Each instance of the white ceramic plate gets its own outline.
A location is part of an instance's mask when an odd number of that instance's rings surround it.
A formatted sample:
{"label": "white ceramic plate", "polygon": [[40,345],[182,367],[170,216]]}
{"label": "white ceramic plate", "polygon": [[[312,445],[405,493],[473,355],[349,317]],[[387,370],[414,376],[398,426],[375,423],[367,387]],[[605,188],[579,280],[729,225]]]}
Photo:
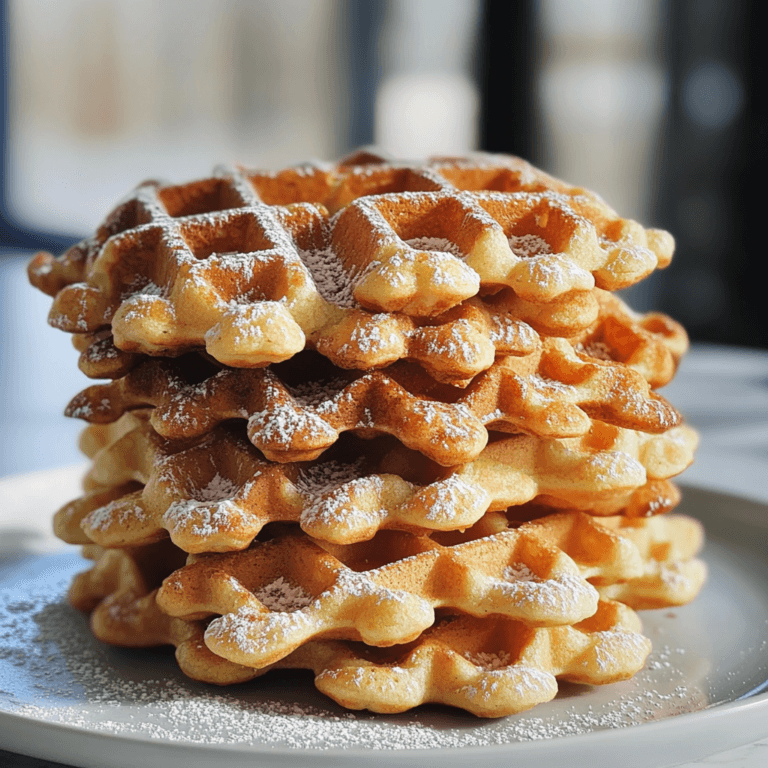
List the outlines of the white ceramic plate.
{"label": "white ceramic plate", "polygon": [[0,494],[7,506],[0,516],[0,748],[78,766],[190,768],[258,766],[419,766],[440,764],[450,768],[469,765],[567,766],[654,768],[692,760],[768,736],[768,505],[695,488],[687,488],[680,511],[699,517],[707,525],[710,578],[698,600],[681,609],[643,613],[645,630],[655,645],[647,666],[631,681],[601,688],[563,684],[557,700],[518,716],[487,722],[448,708],[428,707],[398,716],[347,713],[321,697],[302,673],[276,673],[243,686],[214,690],[188,681],[176,670],[171,653],[161,650],[130,651],[105,647],[91,639],[85,619],[67,607],[62,598],[71,575],[86,566],[71,550],[60,551],[44,532],[53,506],[45,500],[75,488],[77,468],[0,481]]}

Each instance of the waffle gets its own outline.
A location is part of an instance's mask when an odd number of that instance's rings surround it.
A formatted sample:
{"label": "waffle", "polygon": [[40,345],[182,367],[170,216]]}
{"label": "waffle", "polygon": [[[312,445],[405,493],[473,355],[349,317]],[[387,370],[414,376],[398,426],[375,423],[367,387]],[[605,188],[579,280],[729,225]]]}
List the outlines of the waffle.
{"label": "waffle", "polygon": [[173,644],[181,668],[189,677],[206,682],[226,685],[253,679],[255,670],[237,665],[217,656],[207,649],[203,641],[204,624],[168,616],[159,609],[155,598],[162,580],[183,564],[186,554],[166,541],[124,549],[104,549],[94,544],[82,547],[82,556],[95,562],[90,568],[74,577],[68,593],[69,603],[76,609],[90,614],[90,628],[96,638],[111,645],[138,648]]}
{"label": "waffle", "polygon": [[643,314],[635,313],[618,296],[597,289],[594,294],[599,306],[598,320],[589,328],[577,334],[570,339],[576,349],[599,359],[613,360],[640,373],[653,388],[662,387],[670,382],[676,371],[680,360],[687,350],[689,345],[687,333],[681,325],[662,313],[654,312]]}
{"label": "waffle", "polygon": [[185,564],[185,554],[166,540],[141,547],[126,549],[103,549],[95,545],[83,546],[83,556],[96,562],[92,567],[74,578],[68,593],[68,601],[76,609],[90,613],[90,626],[94,636],[103,641],[115,645],[141,647],[168,644],[177,645],[193,636],[195,628],[191,623],[169,617],[156,609],[154,596],[163,579]]}
{"label": "waffle", "polygon": [[[628,607],[602,598],[594,615],[576,624],[551,627],[531,627],[523,622],[496,615],[479,618],[463,615],[442,616],[412,643],[384,648],[337,640],[309,641],[272,665],[256,669],[231,662],[213,653],[204,643],[205,623],[171,617],[159,610],[156,600],[157,561],[171,567],[169,556],[157,544],[131,550],[103,550],[97,547],[86,548],[86,555],[97,561],[91,569],[75,578],[69,597],[75,607],[91,613],[91,626],[97,638],[114,645],[136,647],[168,644],[176,646],[176,657],[183,672],[192,678],[220,685],[246,682],[276,668],[313,670],[316,688],[347,708],[397,713],[428,702],[452,705],[487,718],[517,713],[553,698],[557,691],[556,678],[589,684],[604,684],[628,678],[642,666],[651,643],[640,634],[640,620]],[[286,584],[282,583],[260,591],[261,599],[276,610],[285,609]]]}
{"label": "waffle", "polygon": [[[577,354],[593,359],[618,363],[641,374],[652,388],[663,386],[671,380],[682,356],[688,348],[688,338],[682,326],[660,313],[639,314],[632,311],[617,297],[595,288],[593,296],[598,312],[594,322],[569,340]],[[493,343],[497,358],[511,355],[531,360],[541,355],[541,339],[531,327],[513,317],[509,305],[506,313],[493,314],[488,305],[494,301],[508,306],[508,299],[489,297],[483,306],[477,302],[465,302],[460,311],[471,317],[478,331],[473,342],[482,353],[475,356],[463,357],[459,354],[467,347],[463,344],[433,343],[425,337],[427,354],[421,355],[422,345],[412,344],[413,358],[436,380],[464,388],[485,368],[473,366],[476,362],[486,366],[484,347],[488,339]],[[115,346],[109,329],[92,334],[76,334],[71,338],[80,353],[79,368],[90,378],[117,379],[125,376],[146,358],[142,355],[125,352]],[[451,360],[451,355],[459,355],[458,362]],[[427,333],[426,327],[418,333]]]}
{"label": "waffle", "polygon": [[[358,278],[354,294],[360,303],[380,311],[405,311],[410,314],[431,315],[444,308],[442,271],[455,264],[471,269],[479,279],[479,288],[487,293],[508,286],[524,301],[544,304],[570,293],[587,291],[596,286],[609,290],[627,288],[670,259],[674,244],[669,235],[623,220],[591,192],[561,188],[532,192],[518,175],[517,190],[456,192],[474,184],[453,165],[455,185],[438,177],[441,169],[435,165],[420,177],[412,171],[396,180],[389,169],[364,172],[366,185],[356,187],[363,194],[347,202],[337,214],[332,239],[335,251]],[[439,282],[437,288],[424,293],[419,279]],[[434,180],[440,186],[426,191]],[[541,188],[543,176],[534,181]]]}
{"label": "waffle", "polygon": [[71,339],[74,347],[80,354],[78,360],[78,366],[81,371],[90,378],[99,379],[115,379],[126,375],[144,359],[144,355],[122,351],[114,345],[114,340],[110,329],[103,329],[90,334],[84,333],[72,335]]}
{"label": "waffle", "polygon": [[[102,424],[92,424],[82,431],[79,437],[78,446],[82,453],[90,459],[94,459],[101,451],[112,445],[129,433],[143,427],[151,415],[149,409],[137,409],[125,414],[115,421]],[[105,481],[97,486],[102,489],[112,484]],[[96,485],[90,484],[89,490],[93,489]]]}
{"label": "waffle", "polygon": [[[625,505],[614,510],[611,517],[621,516],[629,519],[644,518],[667,513],[675,509],[679,504],[682,498],[680,490],[671,480],[649,480],[642,486],[636,489],[628,498]],[[514,526],[553,514],[552,506],[534,501],[510,507],[505,512],[505,519]]]}
{"label": "waffle", "polygon": [[683,605],[692,601],[699,592],[707,576],[706,564],[696,557],[703,545],[704,539],[703,527],[698,521],[684,515],[672,515],[643,520],[629,520],[621,518],[600,519],[600,523],[611,528],[623,538],[635,544],[646,555],[644,571],[634,578],[621,582],[597,585],[601,594],[620,601],[635,609],[656,609]]}
{"label": "waffle", "polygon": [[620,364],[578,355],[564,339],[543,338],[539,351],[523,358],[506,357],[478,376],[464,389],[438,384],[419,367],[403,363],[374,372],[348,372],[323,363],[323,358],[298,356],[282,366],[264,369],[221,369],[207,365],[198,356],[177,360],[147,359],[121,379],[86,389],[70,401],[65,414],[98,423],[113,422],[129,410],[154,405],[150,421],[158,433],[171,440],[198,437],[228,419],[246,419],[249,440],[270,460],[281,462],[313,460],[337,441],[340,433],[352,430],[364,436],[388,433],[445,467],[465,463],[477,457],[488,441],[487,428],[508,432],[523,432],[546,438],[575,437],[589,432],[593,418],[628,429],[662,432],[680,423],[680,416],[663,398],[651,391],[642,375]]}
{"label": "waffle", "polygon": [[[534,503],[502,512],[489,512],[473,526],[463,531],[429,533],[431,538],[441,544],[450,546],[494,535],[509,530],[519,530],[540,537],[542,541],[561,550],[575,562],[582,576],[596,586],[602,594],[625,603],[636,609],[668,607],[690,602],[702,586],[706,573],[702,563],[695,558],[703,543],[703,528],[698,521],[681,514],[655,516],[651,518],[632,518],[622,515],[599,517],[576,511],[554,513]],[[668,575],[668,583],[661,584],[658,577],[662,571]]]}
{"label": "waffle", "polygon": [[[601,517],[572,511],[557,513],[534,502],[510,509],[505,513],[489,513],[468,531],[431,535],[440,542],[452,544],[498,533],[509,528],[530,531],[539,531],[547,542],[561,549],[578,565],[581,575],[595,585],[602,596],[622,602],[636,610],[665,608],[687,604],[695,598],[707,577],[706,563],[696,558],[704,543],[704,528],[696,519],[680,514],[657,514],[652,517],[630,516],[637,502],[633,501],[620,515]],[[655,512],[667,512],[676,505],[680,495],[676,488],[670,487],[662,493],[666,506]],[[649,496],[649,489],[643,489],[640,495]]]}
{"label": "waffle", "polygon": [[[596,591],[579,574],[577,566],[563,552],[524,532],[511,531],[446,548],[426,537],[400,532],[384,532],[374,541],[328,551],[304,535],[287,534],[237,553],[193,556],[192,562],[166,579],[157,596],[159,608],[173,617],[201,620],[213,614],[220,616],[209,623],[204,642],[214,653],[236,663],[258,668],[274,663],[308,641],[325,638],[363,641],[366,645],[387,646],[411,642],[435,622],[435,609],[454,609],[474,616],[505,615],[535,627],[571,624],[592,615],[597,607]],[[277,582],[289,584],[290,612],[270,610],[255,595]]]}
{"label": "waffle", "polygon": [[681,326],[660,313],[636,314],[613,293],[670,264],[672,236],[621,217],[592,192],[565,184],[514,157],[479,155],[407,164],[364,150],[334,164],[297,166],[272,173],[233,167],[184,185],[145,182],[115,208],[95,234],[58,258],[38,253],[29,266],[30,282],[54,298],[48,322],[72,334],[82,371],[103,380],[72,398],[66,413],[89,421],[79,445],[92,462],[82,494],[55,514],[54,532],[96,562],[69,589],[70,603],[89,614],[94,636],[123,646],[174,645],[181,670],[192,678],[223,685],[248,681],[274,668],[309,669],[318,689],[348,708],[397,713],[428,702],[453,705],[487,718],[510,714],[554,698],[559,679],[598,685],[631,677],[651,650],[634,609],[678,606],[694,598],[705,578],[700,524],[670,513],[681,497],[671,480],[691,463],[698,437],[656,390],[671,380],[689,341]]}
{"label": "waffle", "polygon": [[[599,422],[593,422],[590,432],[578,438],[546,440],[524,435],[503,438],[490,443],[477,461],[452,469],[453,475],[475,486],[476,490],[495,488],[489,510],[503,509],[535,499],[540,506],[557,509],[578,509],[597,515],[613,515],[631,505],[636,505],[632,514],[649,514],[656,505],[659,512],[668,501],[660,495],[669,492],[666,484],[654,486],[655,481],[663,481],[680,473],[691,463],[698,438],[693,430],[683,425],[655,435],[618,428]],[[383,471],[397,473],[409,480],[417,477],[427,461],[419,455],[403,450],[392,450],[380,464]],[[532,480],[538,486],[528,494],[525,488]],[[521,471],[528,480],[515,475]]]}
{"label": "waffle", "polygon": [[[594,585],[602,595],[616,594],[616,599],[636,609],[672,607],[688,603],[696,596],[706,575],[705,565],[695,558],[703,543],[703,529],[699,522],[682,514],[642,520],[631,520],[621,516],[598,519],[582,513],[555,513],[524,524],[520,530],[540,540],[542,544],[562,550],[577,566],[581,576]],[[97,561],[93,568],[75,579],[69,593],[70,602],[75,607],[92,613],[92,626],[97,637],[112,644],[137,646],[170,643],[169,636],[184,638],[190,634],[162,613],[162,620],[133,620],[146,611],[157,613],[152,601],[143,598],[184,563],[185,554],[168,541],[127,549],[103,549],[94,545],[84,547],[84,555]],[[483,539],[506,530],[506,525],[479,525],[455,537],[453,544]],[[367,549],[355,553],[355,549],[324,545],[324,549],[345,558],[359,568]],[[276,600],[282,590],[268,586],[259,592],[263,601]],[[287,595],[292,592],[286,585],[293,582],[281,576],[277,579]]]}
{"label": "waffle", "polygon": [[[347,341],[309,343],[336,365],[343,368],[365,370],[387,366],[401,359],[407,359],[418,363],[435,379],[458,386],[465,386],[476,375],[489,367],[497,355],[527,355],[538,350],[537,332],[516,316],[516,304],[510,296],[500,296],[489,302],[472,299],[434,318],[418,319],[395,315],[356,315],[343,324],[338,333]],[[110,328],[73,335],[74,346],[80,351],[79,367],[88,377],[114,379],[125,375],[145,357],[116,347]],[[576,321],[568,310],[561,313],[556,302],[552,304],[548,313],[553,329],[572,333],[573,327],[587,329],[598,317],[598,305],[596,297],[590,294],[585,315]],[[258,367],[253,363],[244,359],[229,361],[245,367]],[[170,354],[178,355],[185,352],[186,348],[166,351]],[[270,362],[266,360],[257,364],[262,366]]]}
{"label": "waffle", "polygon": [[446,616],[409,645],[386,649],[372,649],[342,642],[308,643],[279,663],[280,667],[309,668],[314,672],[316,688],[349,709],[367,709],[377,712],[401,712],[424,703],[440,703],[459,707],[482,717],[497,717],[514,714],[555,698],[558,679],[595,685],[627,679],[641,669],[650,650],[650,641],[641,634],[638,616],[619,603],[601,600],[594,616],[573,625],[537,629],[498,615],[482,619],[466,616]]}
{"label": "waffle", "polygon": [[[29,266],[30,280],[55,298],[49,322],[72,333],[93,333],[111,325],[118,349],[171,356],[200,346],[226,366],[251,367],[287,359],[310,344],[342,367],[366,369],[414,356],[410,336],[425,323],[441,343],[469,345],[451,312],[473,296],[507,290],[515,299],[510,308],[519,319],[565,335],[584,329],[597,317],[593,286],[611,290],[628,286],[671,260],[672,236],[620,218],[594,194],[559,183],[515,159],[483,157],[472,160],[436,161],[417,168],[344,162],[326,172],[320,185],[315,174],[291,169],[276,175],[234,169],[179,187],[147,182],[115,210],[93,237],[73,247],[59,260],[39,253]],[[363,196],[349,200],[331,219],[324,202],[334,209],[357,188]]]}
{"label": "waffle", "polygon": [[599,518],[573,512],[547,515],[522,525],[520,530],[539,530],[547,542],[561,549],[576,562],[582,575],[598,588],[601,595],[624,603],[636,610],[664,608],[687,604],[696,597],[706,578],[706,565],[696,557],[704,542],[703,526],[696,520],[684,515],[665,515],[642,519],[617,516]]}
{"label": "waffle", "polygon": [[550,507],[584,509],[594,514],[616,514],[648,480],[676,475],[690,463],[696,442],[695,432],[682,425],[655,436],[596,423],[585,437],[562,440],[545,440],[521,434],[491,443],[474,462],[444,469],[424,456],[387,441],[340,441],[338,453],[314,462],[279,464],[264,461],[242,432],[226,424],[193,441],[171,442],[157,435],[144,415],[134,414],[135,427],[98,454],[85,482],[89,491],[135,481],[144,487],[110,502],[105,506],[93,507],[93,495],[66,505],[54,517],[58,536],[71,543],[93,542],[110,547],[137,545],[167,536],[187,552],[215,552],[245,549],[268,522],[299,522],[303,530],[313,537],[343,544],[372,538],[379,529],[422,530],[453,530],[472,526],[488,509],[502,509],[533,500]]}
{"label": "waffle", "polygon": [[[423,487],[376,471],[376,465],[392,446],[352,440],[352,445],[340,445],[339,459],[303,464],[273,464],[264,460],[240,431],[224,426],[195,441],[171,442],[159,437],[149,425],[145,411],[127,414],[133,427],[99,453],[85,480],[87,494],[64,506],[55,516],[55,530],[62,539],[71,543],[97,542],[107,546],[127,546],[145,543],[169,535],[188,552],[223,551],[245,548],[269,521],[301,521],[312,532],[322,520],[331,537],[342,541],[372,537],[380,527],[446,527],[469,525],[484,513],[489,494],[474,498],[475,489],[451,477],[426,479]],[[115,484],[135,483],[133,492],[117,498],[111,488]],[[338,525],[329,524],[322,516],[336,516]],[[100,435],[105,429],[99,424],[94,430]]]}

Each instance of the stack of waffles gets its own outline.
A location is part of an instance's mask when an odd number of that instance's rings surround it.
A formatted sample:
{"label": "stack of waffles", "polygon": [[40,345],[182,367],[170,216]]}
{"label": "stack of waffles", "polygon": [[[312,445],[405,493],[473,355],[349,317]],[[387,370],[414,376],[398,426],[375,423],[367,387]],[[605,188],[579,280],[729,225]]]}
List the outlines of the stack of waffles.
{"label": "stack of waffles", "polygon": [[683,328],[662,314],[634,314],[615,293],[670,263],[672,236],[620,217],[594,193],[562,183],[515,157],[486,155],[404,164],[364,150],[333,165],[307,165],[270,173],[228,167],[203,180],[177,186],[146,182],[112,212],[95,234],[58,258],[39,253],[30,264],[30,281],[54,298],[50,323],[72,334],[83,372],[101,382],[74,396],[66,413],[88,421],[80,446],[92,460],[82,495],[55,514],[55,532],[95,562],[70,588],[71,604],[90,613],[92,630],[102,641],[125,646],[174,645],[180,668],[193,678],[223,685],[246,681],[277,667],[310,669],[318,689],[346,707],[394,713],[435,701],[491,717],[515,713],[556,696],[557,678],[596,685],[629,678],[642,667],[651,648],[634,610],[679,605],[693,599],[705,577],[699,523],[671,513],[681,496],[670,480],[692,461],[697,436],[656,389],[669,382],[688,343]]}

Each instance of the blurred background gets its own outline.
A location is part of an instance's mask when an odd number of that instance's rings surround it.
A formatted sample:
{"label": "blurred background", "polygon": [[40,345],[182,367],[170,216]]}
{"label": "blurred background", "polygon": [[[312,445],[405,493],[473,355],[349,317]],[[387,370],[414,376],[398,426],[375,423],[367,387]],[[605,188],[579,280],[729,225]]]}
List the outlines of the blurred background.
{"label": "blurred background", "polygon": [[[766,135],[765,87],[758,87],[758,3],[733,0],[331,0],[3,0],[2,11],[3,92],[0,142],[4,160],[0,217],[0,395],[3,405],[0,475],[78,460],[73,438],[81,426],[59,418],[69,397],[89,383],[79,372],[67,337],[44,324],[50,300],[27,286],[23,266],[36,249],[58,252],[92,231],[121,197],[146,177],[181,182],[206,175],[221,161],[271,169],[310,159],[335,159],[357,146],[374,143],[400,157],[414,158],[480,149],[518,154],[569,182],[595,189],[623,215],[672,231],[678,244],[673,265],[629,291],[628,300],[637,310],[662,309],[686,325],[693,340],[768,349],[768,321],[759,270],[758,186],[764,175]],[[25,439],[32,421],[43,439]]]}

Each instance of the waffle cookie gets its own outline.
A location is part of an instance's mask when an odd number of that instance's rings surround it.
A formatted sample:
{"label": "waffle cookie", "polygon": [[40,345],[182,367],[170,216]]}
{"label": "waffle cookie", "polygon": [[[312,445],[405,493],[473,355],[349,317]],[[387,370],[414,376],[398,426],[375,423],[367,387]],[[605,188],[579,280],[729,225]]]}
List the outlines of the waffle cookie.
{"label": "waffle cookie", "polygon": [[105,496],[92,492],[61,509],[54,520],[58,535],[71,543],[95,542],[103,546],[118,547],[147,543],[167,535],[185,551],[198,553],[245,549],[267,523],[297,521],[309,536],[346,544],[371,538],[380,529],[425,530],[451,530],[469,527],[487,512],[535,500],[555,508],[583,509],[595,514],[615,514],[648,479],[663,480],[680,472],[690,463],[696,442],[695,434],[683,425],[656,436],[595,423],[588,435],[568,440],[545,440],[521,434],[490,443],[473,462],[446,469],[388,440],[340,442],[337,456],[304,463],[280,464],[265,461],[239,430],[224,425],[193,441],[174,442],[163,439],[152,429],[145,414],[133,416],[135,427],[98,453],[86,480],[92,491],[133,482],[143,487],[95,507]]}
{"label": "waffle cookie", "polygon": [[323,358],[298,356],[287,363],[262,369],[220,369],[195,356],[175,360],[147,359],[120,380],[87,388],[71,401],[65,413],[97,423],[113,422],[128,410],[152,406],[151,423],[158,433],[169,439],[198,437],[228,419],[245,419],[249,439],[270,460],[281,462],[313,460],[336,441],[341,433],[352,430],[365,436],[390,434],[442,465],[451,466],[475,459],[488,442],[488,429],[507,432],[523,432],[546,438],[575,437],[589,432],[593,418],[629,429],[660,433],[680,423],[680,415],[635,371],[619,364],[579,355],[566,340],[545,338],[538,352],[522,358],[505,357],[474,378],[464,390],[435,382],[421,368],[401,363],[373,372],[349,372],[322,363]]}
{"label": "waffle cookie", "polygon": [[611,584],[597,585],[600,594],[618,600],[638,610],[663,608],[684,605],[692,601],[700,591],[706,579],[707,573],[706,563],[696,557],[703,545],[704,539],[703,527],[697,520],[681,515],[657,517],[643,521],[614,518],[600,519],[602,524],[609,526],[624,538],[633,542],[638,548],[647,553],[646,563],[642,573],[628,580]]}
{"label": "waffle cookie", "polygon": [[[375,542],[335,549],[333,554],[305,536],[287,534],[237,553],[197,556],[193,562],[166,579],[157,596],[159,608],[178,618],[202,618],[218,613],[205,632],[206,644],[214,653],[235,662],[258,668],[277,661],[307,641],[324,637],[358,640],[368,645],[385,646],[410,642],[435,622],[435,609],[454,609],[475,616],[502,614],[536,627],[575,623],[595,613],[598,593],[579,574],[577,566],[563,552],[523,533],[510,531],[447,548],[425,537],[399,532],[384,532]],[[268,611],[255,594],[280,579],[292,585],[296,604],[291,612]]]}
{"label": "waffle cookie", "polygon": [[599,517],[575,511],[555,513],[535,503],[531,503],[502,512],[490,512],[466,531],[440,532],[429,534],[432,539],[444,545],[453,545],[498,534],[509,529],[523,531],[528,535],[540,536],[542,541],[561,550],[575,562],[581,575],[597,588],[601,595],[618,600],[636,609],[665,608],[686,604],[696,597],[706,578],[706,564],[696,557],[703,545],[704,537],[703,527],[696,519],[678,514],[648,517],[628,516],[631,504],[618,515]]}
{"label": "waffle cookie", "polygon": [[[40,253],[29,267],[33,284],[55,297],[50,323],[72,333],[91,333],[111,325],[117,347],[132,353],[175,354],[201,347],[225,365],[250,367],[286,359],[310,344],[344,368],[373,368],[407,355],[406,339],[427,318],[438,318],[471,297],[506,290],[514,316],[535,326],[562,335],[583,329],[594,320],[598,309],[590,290],[626,288],[670,260],[674,243],[668,234],[619,217],[594,194],[562,184],[512,158],[479,156],[476,160],[437,161],[415,168],[380,162],[357,165],[354,158],[328,170],[320,186],[312,175],[289,169],[282,177],[286,189],[276,194],[274,176],[264,187],[264,175],[236,168],[185,186],[143,185],[110,215],[95,236],[73,247],[59,261]],[[507,177],[503,192],[496,192],[501,176]],[[339,211],[331,218],[326,203]]]}
{"label": "waffle cookie", "polygon": [[[641,667],[650,649],[650,642],[641,635],[639,617],[623,604],[601,598],[594,615],[573,625],[540,628],[495,614],[481,619],[463,614],[443,615],[412,643],[381,648],[343,640],[312,640],[276,662],[258,669],[237,664],[214,654],[205,644],[205,622],[170,617],[159,609],[156,599],[157,559],[172,567],[155,545],[131,550],[87,548],[86,555],[96,560],[94,567],[77,577],[69,593],[73,606],[90,612],[94,634],[106,643],[132,647],[167,644],[176,646],[176,657],[183,672],[196,680],[223,685],[248,681],[273,669],[311,669],[318,689],[345,707],[380,712],[400,712],[427,702],[449,704],[484,717],[497,717],[522,711],[555,697],[558,679],[590,684],[604,684],[628,678]],[[273,583],[259,592],[261,602],[272,610],[284,613],[289,606],[286,596],[297,590],[283,581]]]}
{"label": "waffle cookie", "polygon": [[192,629],[190,624],[167,616],[156,609],[154,595],[162,580],[184,564],[186,555],[167,540],[140,547],[125,549],[104,549],[95,545],[87,545],[82,548],[83,557],[94,560],[92,568],[75,576],[68,593],[68,599],[73,608],[90,613],[90,625],[95,636],[107,643],[123,646],[146,647],[171,643],[177,645],[189,637]]}
{"label": "waffle cookie", "polygon": [[[649,518],[629,518],[625,516],[597,517],[575,513],[547,514],[520,527],[526,531],[541,527],[548,541],[559,547],[579,565],[581,573],[597,588],[601,595],[618,600],[636,609],[664,608],[686,604],[695,598],[704,583],[707,571],[705,563],[696,557],[703,544],[703,529],[699,521],[684,515],[662,515]],[[596,571],[590,571],[591,559],[604,550],[613,551],[617,547],[625,547],[627,554],[614,556],[614,561],[621,564],[620,570],[610,572],[602,561]],[[607,534],[611,545],[599,539]]]}
{"label": "waffle cookie", "polygon": [[662,313],[654,312],[643,314],[633,312],[619,297],[604,291],[595,290],[595,297],[599,307],[598,319],[588,328],[572,337],[571,341],[576,348],[593,357],[611,360],[622,364],[640,373],[652,388],[662,387],[671,381],[689,344],[687,334],[681,325]]}

